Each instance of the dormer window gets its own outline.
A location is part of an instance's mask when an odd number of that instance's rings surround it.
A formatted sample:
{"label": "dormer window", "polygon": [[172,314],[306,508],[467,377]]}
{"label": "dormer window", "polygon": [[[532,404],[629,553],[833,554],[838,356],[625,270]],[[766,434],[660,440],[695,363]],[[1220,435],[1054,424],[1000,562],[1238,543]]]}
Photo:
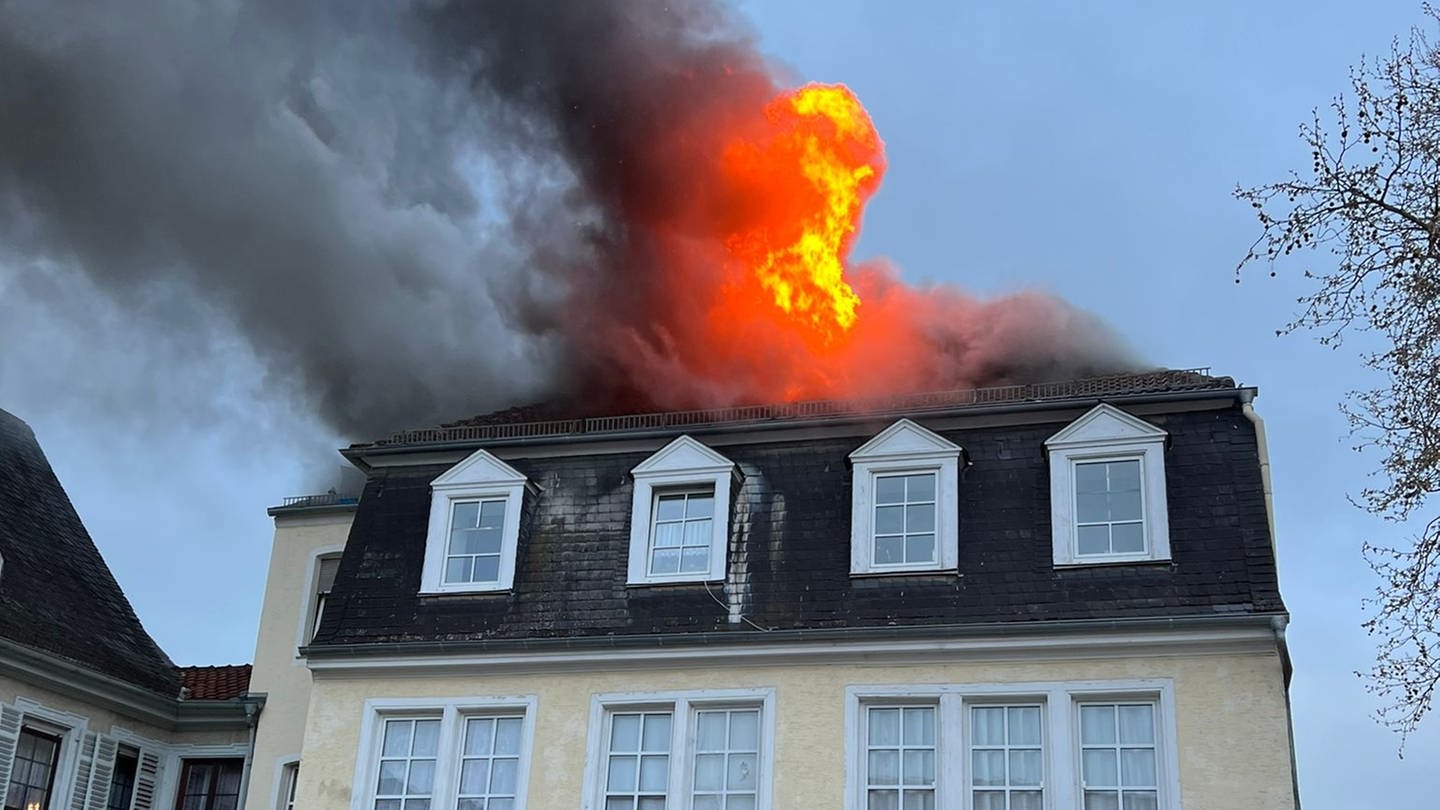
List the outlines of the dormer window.
{"label": "dormer window", "polygon": [[655,584],[723,580],[729,527],[730,493],[736,464],[703,444],[685,435],[670,443],[631,471],[636,484],[633,495],[628,580],[630,584]]}
{"label": "dormer window", "polygon": [[504,591],[512,588],[515,569],[521,507],[527,484],[525,476],[484,450],[479,450],[433,481],[431,509],[421,591],[427,593]]}
{"label": "dormer window", "polygon": [[1046,441],[1050,461],[1053,562],[1059,566],[1165,560],[1170,558],[1164,463],[1165,431],[1110,405],[1101,404]]}
{"label": "dormer window", "polygon": [[851,553],[851,574],[905,573],[956,569],[958,565],[958,472],[961,447],[907,419],[902,419],[851,453],[853,487]]}

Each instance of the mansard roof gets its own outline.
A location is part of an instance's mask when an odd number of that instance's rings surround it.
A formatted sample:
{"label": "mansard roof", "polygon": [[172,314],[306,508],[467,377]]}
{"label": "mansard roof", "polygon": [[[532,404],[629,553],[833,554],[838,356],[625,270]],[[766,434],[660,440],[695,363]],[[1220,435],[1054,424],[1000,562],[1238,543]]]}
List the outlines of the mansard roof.
{"label": "mansard roof", "polygon": [[175,666],[144,629],[93,542],[26,422],[0,409],[0,554],[5,561],[0,573],[0,637],[73,662],[87,668],[173,698],[179,695],[180,681]]}
{"label": "mansard roof", "polygon": [[[1283,613],[1267,522],[1254,425],[1242,411],[1233,380],[1206,377],[1195,390],[1126,400],[1126,408],[1168,435],[1166,466],[1172,560],[1160,563],[1056,569],[1052,554],[1046,441],[1095,406],[1068,385],[1069,398],[1012,403],[999,409],[892,412],[825,422],[779,420],[741,424],[743,429],[695,428],[674,415],[656,415],[648,428],[618,434],[623,440],[531,443],[524,432],[486,438],[484,446],[540,488],[525,495],[512,591],[459,597],[419,595],[432,482],[468,449],[456,444],[448,461],[432,442],[389,447],[387,463],[373,466],[356,512],[340,571],[312,650],[396,644],[505,643],[586,638],[617,644],[663,636],[669,644],[716,633],[758,641],[767,629],[796,631],[967,625],[1075,620]],[[851,455],[904,416],[941,442],[963,447],[969,462],[959,486],[959,571],[869,578],[850,576]],[[634,469],[679,436],[699,432],[707,449],[735,463],[743,478],[734,494],[725,585],[626,586]]]}

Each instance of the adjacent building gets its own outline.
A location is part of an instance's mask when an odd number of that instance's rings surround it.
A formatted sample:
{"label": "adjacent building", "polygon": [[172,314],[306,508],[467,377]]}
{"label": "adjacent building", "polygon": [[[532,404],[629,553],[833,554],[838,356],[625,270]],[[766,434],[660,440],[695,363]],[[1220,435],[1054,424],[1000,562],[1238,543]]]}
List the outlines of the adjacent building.
{"label": "adjacent building", "polygon": [[[368,478],[358,502],[327,495],[280,505],[251,689],[264,697],[248,785],[248,806],[341,810],[790,810],[797,807],[854,810],[1138,810],[1222,807],[1295,808],[1284,606],[1279,595],[1263,426],[1251,406],[1256,390],[1201,372],[1168,372],[854,402],[530,421],[512,412],[353,446],[343,452]],[[164,686],[161,663],[134,676]]]}
{"label": "adjacent building", "polygon": [[146,633],[81,522],[27,424],[0,409],[0,779],[4,810],[234,810],[241,804],[254,722],[264,700],[248,694],[250,667],[177,667]]}

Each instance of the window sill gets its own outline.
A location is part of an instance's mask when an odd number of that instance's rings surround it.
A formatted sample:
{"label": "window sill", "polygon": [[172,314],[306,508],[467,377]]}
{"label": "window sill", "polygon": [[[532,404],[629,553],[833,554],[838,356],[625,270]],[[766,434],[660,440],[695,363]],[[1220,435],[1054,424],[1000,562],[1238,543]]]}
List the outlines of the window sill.
{"label": "window sill", "polygon": [[664,579],[631,581],[626,583],[626,588],[646,588],[680,586],[710,586],[718,584],[723,585],[725,581],[724,577],[714,578],[707,577],[684,579]]}
{"label": "window sill", "polygon": [[514,590],[510,587],[489,587],[485,588],[453,588],[442,590],[419,590],[418,595],[423,598],[445,598],[473,596],[485,596],[506,595]]}
{"label": "window sill", "polygon": [[850,572],[850,579],[863,579],[944,575],[958,575],[958,568],[954,567],[947,568],[911,568],[887,570],[854,571]]}
{"label": "window sill", "polygon": [[1170,566],[1174,561],[1168,557],[1147,557],[1108,558],[1091,560],[1059,562],[1054,563],[1053,567],[1058,571],[1107,567],[1160,566]]}

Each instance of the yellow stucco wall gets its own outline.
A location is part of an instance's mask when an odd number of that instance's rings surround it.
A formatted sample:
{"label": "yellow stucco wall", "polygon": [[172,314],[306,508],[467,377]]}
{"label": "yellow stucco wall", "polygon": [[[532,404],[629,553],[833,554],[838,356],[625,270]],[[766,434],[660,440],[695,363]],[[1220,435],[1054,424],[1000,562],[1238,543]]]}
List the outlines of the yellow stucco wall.
{"label": "yellow stucco wall", "polygon": [[592,695],[599,693],[771,687],[775,690],[775,769],[773,783],[773,810],[842,808],[845,778],[844,721],[847,687],[869,684],[968,684],[1165,678],[1173,680],[1182,803],[1184,808],[1241,807],[1251,810],[1290,810],[1294,808],[1287,724],[1280,661],[1274,653],[1021,663],[966,663],[898,666],[836,665],[536,674],[474,678],[463,677],[347,678],[321,676],[315,681],[308,718],[298,804],[312,810],[339,810],[350,807],[351,788],[366,698],[431,698],[535,695],[538,700],[528,802],[529,810],[580,808]]}
{"label": "yellow stucco wall", "polygon": [[343,548],[354,512],[277,517],[256,646],[250,691],[266,693],[266,702],[259,721],[246,808],[265,810],[276,806],[280,766],[300,755],[311,686],[310,673],[297,654],[302,618],[308,607],[315,554]]}

